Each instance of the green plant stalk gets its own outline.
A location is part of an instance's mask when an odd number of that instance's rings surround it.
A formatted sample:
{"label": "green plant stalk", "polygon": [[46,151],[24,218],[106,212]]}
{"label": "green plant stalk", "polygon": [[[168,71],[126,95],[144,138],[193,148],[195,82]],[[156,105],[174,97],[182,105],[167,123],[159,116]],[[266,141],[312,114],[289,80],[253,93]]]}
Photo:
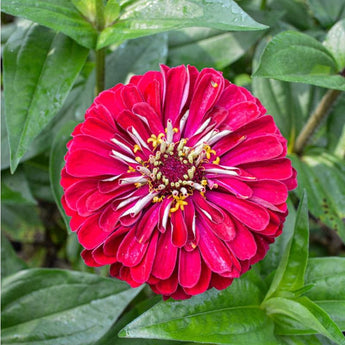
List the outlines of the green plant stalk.
{"label": "green plant stalk", "polygon": [[336,90],[328,90],[321,100],[314,112],[311,116],[298,136],[295,143],[294,150],[295,153],[300,155],[303,151],[309,139],[315,131],[318,126],[323,119],[329,114],[329,110],[337,99],[341,92],[342,91]]}
{"label": "green plant stalk", "polygon": [[[95,51],[96,57],[96,88],[95,90],[96,96],[105,89],[105,48],[101,48],[101,49]],[[98,34],[100,34],[104,28],[105,23],[104,18],[104,4],[103,0],[96,0],[96,24],[98,32]]]}

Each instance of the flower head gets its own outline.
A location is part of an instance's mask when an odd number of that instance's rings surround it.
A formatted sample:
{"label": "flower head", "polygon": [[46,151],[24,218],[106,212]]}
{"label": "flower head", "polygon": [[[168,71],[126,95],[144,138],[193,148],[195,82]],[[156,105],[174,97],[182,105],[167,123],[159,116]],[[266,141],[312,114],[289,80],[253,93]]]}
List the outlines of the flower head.
{"label": "flower head", "polygon": [[200,72],[192,66],[162,67],[160,72],[151,71],[141,76],[133,76],[128,85],[120,84],[101,93],[86,112],[85,121],[77,126],[69,143],[61,183],[64,189],[63,204],[67,214],[71,216],[71,225],[84,249],[82,256],[88,266],[110,265],[110,275],[126,281],[133,287],[148,283],[155,292],[167,297],[182,299],[201,293],[210,288],[224,289],[265,255],[270,245],[280,233],[287,213],[286,201],[288,191],[296,186],[296,174],[286,156],[286,141],[263,106],[250,92],[227,81],[215,69],[204,69]]}

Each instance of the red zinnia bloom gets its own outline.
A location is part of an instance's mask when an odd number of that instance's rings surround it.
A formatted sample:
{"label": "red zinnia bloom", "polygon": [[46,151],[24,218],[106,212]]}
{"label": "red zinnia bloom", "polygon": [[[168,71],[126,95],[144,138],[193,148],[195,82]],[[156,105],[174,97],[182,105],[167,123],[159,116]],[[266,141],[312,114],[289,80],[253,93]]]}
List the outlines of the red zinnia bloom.
{"label": "red zinnia bloom", "polygon": [[286,201],[288,192],[296,186],[296,174],[286,156],[286,141],[260,102],[248,91],[225,80],[220,72],[207,68],[200,72],[193,66],[180,66],[173,68],[162,66],[160,72],[151,71],[141,76],[133,76],[128,85],[120,84],[100,94],[86,113],[84,122],[77,126],[69,143],[61,183],[64,189],[63,204],[67,214],[71,217],[71,229],[76,231],[80,242],[85,249],[81,254],[87,265],[94,266],[111,264],[110,274],[129,283],[133,288],[147,282],[154,292],[177,299],[183,299],[201,293],[210,288],[224,289],[265,255],[270,245],[280,233],[287,213]]}

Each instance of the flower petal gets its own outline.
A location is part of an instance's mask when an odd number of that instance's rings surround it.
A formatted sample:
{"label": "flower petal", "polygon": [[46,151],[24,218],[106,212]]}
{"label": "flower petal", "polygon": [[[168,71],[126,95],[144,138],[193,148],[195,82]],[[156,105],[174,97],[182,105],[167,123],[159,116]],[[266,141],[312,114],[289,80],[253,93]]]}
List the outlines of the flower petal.
{"label": "flower petal", "polygon": [[255,230],[263,230],[268,224],[270,218],[268,213],[265,209],[258,205],[246,200],[240,199],[228,194],[210,191],[206,197],[216,204],[222,205],[230,214],[249,227]]}
{"label": "flower petal", "polygon": [[153,266],[152,271],[152,275],[160,279],[164,280],[169,278],[172,274],[176,265],[176,263],[178,248],[173,245],[171,241],[171,230],[167,229],[166,233],[160,234],[158,242],[156,256],[160,260],[155,260]]}
{"label": "flower petal", "polygon": [[181,249],[179,256],[179,263],[178,276],[179,284],[184,287],[190,288],[196,285],[200,279],[201,271],[201,259],[200,254],[198,248],[190,252]]}

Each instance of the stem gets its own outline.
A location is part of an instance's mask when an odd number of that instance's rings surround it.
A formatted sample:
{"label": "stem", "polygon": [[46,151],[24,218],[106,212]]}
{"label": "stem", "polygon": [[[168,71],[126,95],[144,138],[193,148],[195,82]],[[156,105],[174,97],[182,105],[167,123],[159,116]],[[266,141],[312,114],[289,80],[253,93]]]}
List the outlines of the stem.
{"label": "stem", "polygon": [[266,8],[266,0],[263,0],[261,1],[260,10],[265,10]]}
{"label": "stem", "polygon": [[[105,48],[101,48],[101,49],[95,51],[96,57],[96,91],[95,89],[96,96],[105,89]],[[96,0],[96,25],[98,32],[98,34],[100,34],[104,28],[104,4],[103,0]]]}
{"label": "stem", "polygon": [[305,146],[309,139],[316,129],[320,123],[328,114],[330,109],[342,91],[337,90],[328,90],[321,100],[313,114],[312,114],[297,138],[295,143],[294,152],[297,154],[301,154],[303,151]]}

